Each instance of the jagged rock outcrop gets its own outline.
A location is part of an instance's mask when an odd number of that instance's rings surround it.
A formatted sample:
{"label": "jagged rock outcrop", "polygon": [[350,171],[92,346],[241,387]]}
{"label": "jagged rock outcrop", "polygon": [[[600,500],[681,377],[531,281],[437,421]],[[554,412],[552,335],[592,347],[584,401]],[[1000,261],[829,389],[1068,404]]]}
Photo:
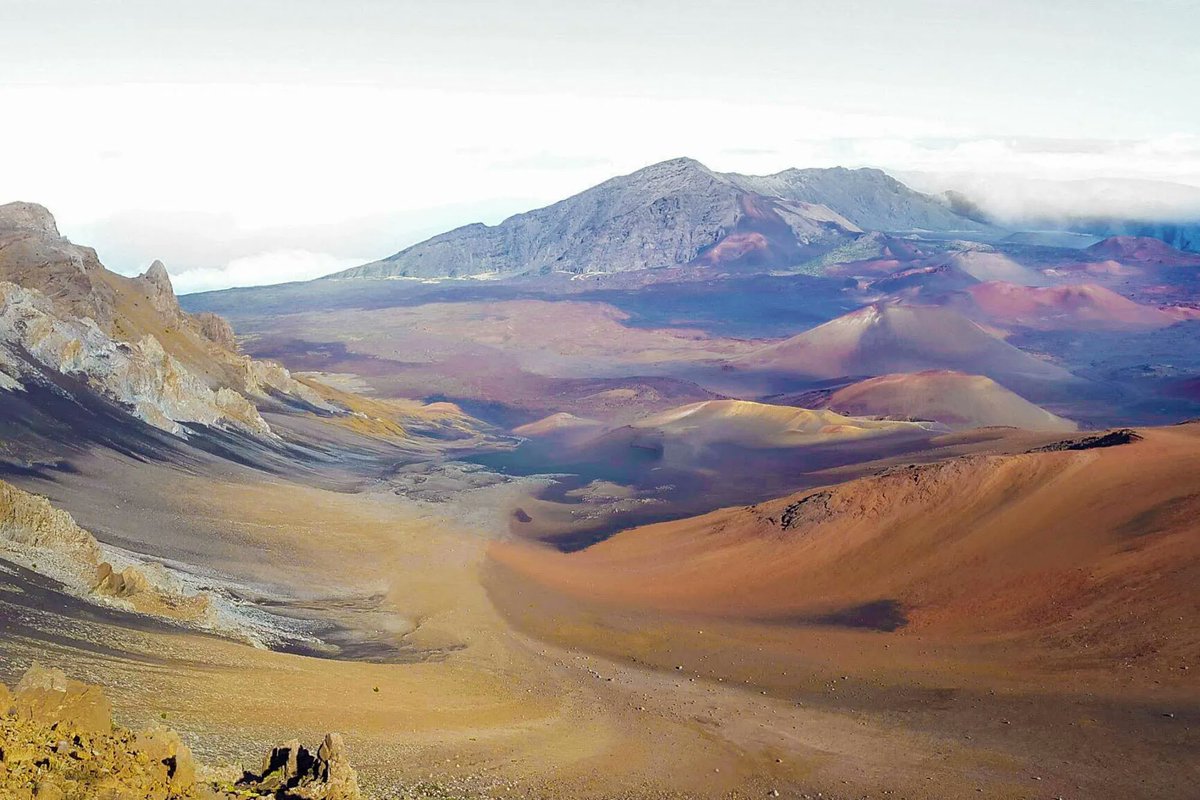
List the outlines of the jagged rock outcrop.
{"label": "jagged rock outcrop", "polygon": [[350,766],[340,734],[328,734],[314,756],[296,742],[273,750],[265,763],[273,766],[266,783],[250,773],[236,784],[214,778],[214,773],[196,762],[190,749],[177,732],[160,727],[136,733],[113,724],[111,706],[102,688],[71,679],[61,670],[34,664],[29,668],[12,693],[0,683],[0,797],[24,800],[107,798],[118,800],[318,800],[357,800],[361,797],[354,769]]}
{"label": "jagged rock outcrop", "polygon": [[38,555],[45,566],[59,572],[54,577],[80,575],[89,577],[101,560],[101,551],[93,535],[78,526],[68,512],[54,507],[47,498],[23,491],[4,481],[0,481],[0,550]]}
{"label": "jagged rock outcrop", "polygon": [[185,423],[231,429],[268,438],[272,434],[255,403],[290,403],[332,414],[345,413],[296,380],[281,365],[253,360],[238,352],[230,324],[213,314],[194,317],[181,310],[166,267],[157,260],[138,278],[126,278],[105,270],[94,250],[74,244],[59,235],[52,215],[45,208],[25,202],[0,207],[0,390],[17,391],[33,371],[24,362],[29,354],[44,368],[83,378],[95,391],[128,407],[136,417],[177,435],[186,435]]}
{"label": "jagged rock outcrop", "polygon": [[232,352],[236,352],[238,348],[233,328],[227,320],[213,312],[202,312],[192,315],[192,319],[195,321],[202,336],[209,341],[222,347]]}
{"label": "jagged rock outcrop", "polygon": [[316,391],[294,379],[286,368],[275,362],[244,358],[238,365],[238,372],[247,393],[264,398],[280,395],[291,400],[297,400],[320,411],[344,413],[344,410],[327,401]]}
{"label": "jagged rock outcrop", "polygon": [[161,313],[172,315],[181,314],[178,302],[168,273],[164,264],[159,260],[155,260],[145,272],[137,280],[144,286],[153,306]]}
{"label": "jagged rock outcrop", "polygon": [[111,330],[116,318],[117,291],[105,278],[105,270],[93,249],[76,245],[59,235],[53,216],[44,207],[30,203],[14,203],[0,207],[0,281],[10,281],[28,289],[37,290],[58,304],[66,313],[79,318],[87,317],[106,330]]}
{"label": "jagged rock outcrop", "polygon": [[69,513],[53,506],[46,498],[29,493],[0,480],[0,551],[8,557],[60,582],[70,591],[82,597],[117,605],[133,611],[209,627],[214,623],[211,601],[208,595],[185,592],[162,567],[153,564],[129,565],[118,571],[104,559],[102,549],[93,535],[78,525]]}
{"label": "jagged rock outcrop", "polygon": [[264,758],[260,774],[248,773],[237,786],[252,793],[269,794],[282,800],[359,800],[360,796],[356,772],[349,763],[344,742],[340,734],[330,732],[324,739],[314,755],[295,739],[278,745]]}
{"label": "jagged rock outcrop", "polygon": [[513,216],[496,226],[470,225],[429,239],[382,260],[336,274],[334,278],[371,277],[449,277],[486,274],[521,274],[548,271],[585,272],[616,272],[690,264],[746,264],[774,268],[796,267],[860,236],[866,230],[895,231],[986,231],[989,227],[957,215],[933,198],[916,192],[877,170],[788,170],[769,177],[716,173],[693,159],[682,158],[664,162],[606,182],[553,205]]}
{"label": "jagged rock outcrop", "polygon": [[[0,283],[0,345],[9,349],[4,365],[20,368],[21,356],[31,357],[42,366],[64,374],[78,376],[99,393],[128,407],[135,416],[154,426],[178,435],[187,433],[181,423],[194,423],[217,427],[229,427],[260,435],[270,435],[270,428],[253,405],[238,393],[226,388],[214,390],[166,351],[155,337],[148,335],[133,343],[113,340],[93,320],[64,318],[45,296],[10,283]],[[24,374],[30,378],[37,372],[26,363]]]}

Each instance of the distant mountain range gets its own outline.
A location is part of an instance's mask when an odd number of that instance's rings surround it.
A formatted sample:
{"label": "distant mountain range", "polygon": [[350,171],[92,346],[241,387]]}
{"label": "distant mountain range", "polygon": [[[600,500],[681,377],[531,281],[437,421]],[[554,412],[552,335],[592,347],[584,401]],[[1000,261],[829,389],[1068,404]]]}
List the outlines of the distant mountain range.
{"label": "distant mountain range", "polygon": [[1000,230],[954,212],[943,200],[914,191],[878,169],[790,169],[767,177],[714,172],[695,160],[680,157],[608,181],[558,203],[512,217],[493,227],[475,223],[434,237],[381,260],[329,276],[336,278],[511,276],[521,274],[618,272],[693,264],[732,267],[793,268],[856,240],[866,232],[915,232],[992,239]]}

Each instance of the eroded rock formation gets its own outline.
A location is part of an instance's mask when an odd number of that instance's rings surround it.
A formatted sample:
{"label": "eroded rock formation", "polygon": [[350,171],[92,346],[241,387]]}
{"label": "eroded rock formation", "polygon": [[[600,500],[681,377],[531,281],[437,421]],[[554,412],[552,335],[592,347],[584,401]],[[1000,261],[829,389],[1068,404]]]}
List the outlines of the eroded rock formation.
{"label": "eroded rock formation", "polygon": [[140,276],[131,279],[108,271],[91,248],[79,246],[59,235],[53,216],[45,208],[31,203],[0,204],[0,390],[18,391],[43,368],[83,379],[94,391],[123,405],[143,421],[177,435],[187,435],[186,424],[225,428],[260,437],[272,435],[256,406],[280,402],[330,414],[345,413],[296,379],[281,365],[254,360],[238,352],[231,326],[213,313],[194,317],[180,309],[166,266],[157,260]]}
{"label": "eroded rock formation", "polygon": [[184,591],[162,567],[151,564],[126,566],[119,571],[103,558],[101,547],[91,533],[77,525],[69,513],[53,506],[46,498],[26,492],[0,480],[0,553],[60,582],[70,591],[82,597],[119,606],[137,612],[207,626],[213,623],[211,600],[205,593],[194,594]]}

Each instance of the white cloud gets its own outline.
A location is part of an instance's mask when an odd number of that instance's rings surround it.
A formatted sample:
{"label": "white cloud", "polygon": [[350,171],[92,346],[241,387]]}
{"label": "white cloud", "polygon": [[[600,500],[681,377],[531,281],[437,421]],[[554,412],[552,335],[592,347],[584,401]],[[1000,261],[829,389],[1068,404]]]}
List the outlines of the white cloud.
{"label": "white cloud", "polygon": [[278,250],[234,259],[221,268],[204,268],[191,270],[171,275],[173,285],[177,293],[184,294],[242,286],[254,286],[313,279],[353,266],[366,263],[370,258],[342,258],[328,254],[299,250]]}

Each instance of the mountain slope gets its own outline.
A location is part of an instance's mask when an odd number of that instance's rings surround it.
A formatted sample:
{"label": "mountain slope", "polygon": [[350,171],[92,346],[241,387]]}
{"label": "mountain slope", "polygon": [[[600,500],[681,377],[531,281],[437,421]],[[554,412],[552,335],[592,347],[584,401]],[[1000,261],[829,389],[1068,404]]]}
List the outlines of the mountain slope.
{"label": "mountain slope", "polygon": [[915,191],[880,170],[871,168],[851,169],[836,167],[825,169],[790,169],[768,176],[729,176],[741,186],[760,193],[805,202],[822,204],[842,215],[864,230],[891,232],[921,231],[979,233],[991,230],[990,226],[955,213],[933,198]]}
{"label": "mountain slope", "polygon": [[1011,426],[1031,430],[1072,431],[1077,425],[1026,400],[987,377],[946,370],[932,370],[915,373],[886,375],[859,382],[833,392],[824,403],[825,407],[846,415],[932,420],[956,429],[986,426]]}
{"label": "mountain slope", "polygon": [[1049,287],[1029,287],[998,281],[993,281],[972,286],[966,290],[979,313],[989,322],[999,325],[1015,325],[1044,330],[1063,329],[1074,330],[1164,327],[1178,321],[1178,317],[1154,307],[1137,303],[1105,287],[1095,284],[1064,285]]}
{"label": "mountain slope", "polygon": [[784,448],[826,443],[899,432],[912,432],[916,427],[906,423],[856,419],[828,410],[812,410],[740,400],[714,400],[691,404],[640,419],[628,427],[635,430],[656,435],[662,441],[674,441],[689,447],[701,447],[713,444],[724,443],[750,448]]}
{"label": "mountain slope", "polygon": [[1200,575],[1200,548],[1193,521],[1200,508],[1194,477],[1200,467],[1200,424],[1145,430],[1132,444],[1098,449],[958,458],[926,465],[898,467],[872,476],[754,506],[730,508],[702,516],[632,529],[575,554],[563,555],[513,546],[493,548],[494,554],[529,577],[576,597],[633,608],[754,620],[776,619],[797,625],[858,627],[976,641],[991,636],[1078,668],[1078,658],[1119,671],[1131,658],[1164,667],[1192,661],[1200,649],[1192,587]]}
{"label": "mountain slope", "polygon": [[98,441],[124,450],[146,434],[130,417],[174,436],[186,438],[199,429],[223,429],[254,437],[272,448],[282,443],[264,413],[298,413],[338,422],[375,438],[405,439],[402,421],[423,415],[409,409],[374,406],[365,412],[360,398],[331,391],[317,382],[297,380],[279,363],[253,359],[239,352],[229,323],[212,313],[188,314],[181,309],[165,267],[156,260],[143,275],[129,279],[105,269],[92,248],[76,245],[60,235],[53,217],[45,207],[31,203],[0,204],[0,427],[4,440],[0,451],[22,458],[58,450],[58,445]]}
{"label": "mountain slope", "polygon": [[493,274],[617,272],[694,263],[786,267],[798,265],[852,240],[867,229],[892,230],[917,229],[983,231],[987,227],[953,214],[932,198],[916,193],[877,170],[793,170],[761,177],[716,173],[692,159],[675,159],[613,179],[553,205],[514,216],[493,227],[476,224],[454,230],[408,248],[388,258],[330,276],[337,278],[392,277],[448,277]]}

